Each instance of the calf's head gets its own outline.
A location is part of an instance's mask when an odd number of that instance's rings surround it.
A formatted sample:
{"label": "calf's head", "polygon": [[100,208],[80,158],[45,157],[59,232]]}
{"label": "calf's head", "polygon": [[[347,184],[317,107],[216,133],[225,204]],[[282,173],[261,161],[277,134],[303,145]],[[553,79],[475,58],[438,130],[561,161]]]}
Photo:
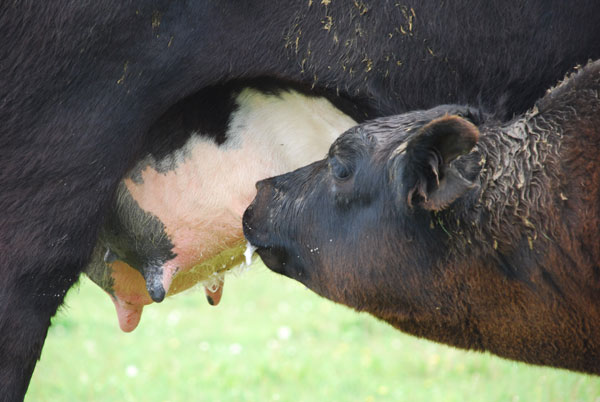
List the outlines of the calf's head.
{"label": "calf's head", "polygon": [[506,123],[474,118],[468,109],[448,106],[375,120],[346,131],[331,147],[327,158],[296,171],[260,182],[255,200],[244,214],[244,233],[269,268],[297,280],[327,298],[370,313],[409,333],[460,347],[487,351],[512,359],[600,374],[600,305],[598,301],[600,254],[597,246],[600,233],[598,134],[600,63],[594,61],[550,91],[531,111]]}
{"label": "calf's head", "polygon": [[258,194],[244,215],[245,234],[269,268],[299,281],[325,297],[387,319],[401,319],[415,304],[415,299],[428,299],[422,282],[432,280],[431,270],[437,260],[445,258],[444,245],[448,238],[442,225],[432,227],[432,221],[450,205],[473,192],[478,166],[471,157],[469,161],[459,160],[460,156],[471,151],[478,141],[478,128],[468,119],[474,117],[470,109],[454,106],[443,106],[431,110],[379,119],[350,129],[337,139],[330,149],[327,158],[290,173],[258,182]]}

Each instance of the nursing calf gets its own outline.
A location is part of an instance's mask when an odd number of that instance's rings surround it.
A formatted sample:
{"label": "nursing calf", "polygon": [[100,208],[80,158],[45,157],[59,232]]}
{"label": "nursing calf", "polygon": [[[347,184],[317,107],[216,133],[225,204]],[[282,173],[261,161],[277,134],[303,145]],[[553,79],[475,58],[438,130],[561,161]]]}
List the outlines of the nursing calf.
{"label": "nursing calf", "polygon": [[212,87],[182,101],[166,113],[150,130],[150,139],[145,149],[145,155],[120,183],[86,273],[111,296],[116,308],[121,330],[132,331],[138,325],[144,305],[162,301],[167,294],[177,293],[199,282],[203,282],[209,303],[217,304],[221,297],[224,280],[223,273],[241,262],[245,243],[242,230],[242,214],[255,196],[255,181],[291,170],[321,158],[338,135],[357,123],[324,98],[306,95],[287,87],[258,81],[252,85],[232,84]]}
{"label": "nursing calf", "polygon": [[324,297],[374,315],[411,334],[463,348],[491,352],[507,358],[600,375],[600,155],[600,62],[593,62],[552,89],[529,112],[507,124],[498,124],[463,106],[446,106],[374,120],[347,131],[331,146],[328,157],[296,171],[258,183],[258,195],[244,215],[244,234],[258,249],[259,256],[273,270],[301,282]]}

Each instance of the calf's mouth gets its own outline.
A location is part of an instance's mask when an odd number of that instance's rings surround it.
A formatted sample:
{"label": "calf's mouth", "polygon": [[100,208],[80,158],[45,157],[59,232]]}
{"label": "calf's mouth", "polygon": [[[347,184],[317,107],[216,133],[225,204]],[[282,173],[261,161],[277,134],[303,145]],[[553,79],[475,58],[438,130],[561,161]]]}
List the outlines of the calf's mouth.
{"label": "calf's mouth", "polygon": [[249,246],[247,251],[252,250],[258,254],[266,266],[275,272],[285,275],[290,276],[287,271],[290,259],[289,247],[285,247],[275,234],[274,221],[272,212],[273,202],[270,189],[272,189],[272,185],[265,185],[265,179],[257,185],[257,194],[255,198],[245,211],[243,217],[243,232]]}
{"label": "calf's mouth", "polygon": [[284,252],[273,245],[273,240],[271,237],[271,231],[269,227],[268,221],[264,219],[256,218],[258,208],[256,204],[260,195],[260,191],[257,196],[250,206],[246,210],[243,216],[243,232],[248,244],[247,252],[253,251],[257,253],[261,258],[264,264],[274,271],[282,273],[286,258]]}

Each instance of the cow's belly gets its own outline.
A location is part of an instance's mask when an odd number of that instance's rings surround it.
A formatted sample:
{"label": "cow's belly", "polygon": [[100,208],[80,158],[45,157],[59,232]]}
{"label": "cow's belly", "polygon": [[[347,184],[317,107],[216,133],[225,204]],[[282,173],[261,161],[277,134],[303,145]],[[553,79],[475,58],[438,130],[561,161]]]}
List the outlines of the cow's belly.
{"label": "cow's belly", "polygon": [[[104,231],[94,259],[87,270],[89,276],[111,295],[116,307],[121,329],[131,331],[137,326],[144,305],[182,291],[200,282],[204,284],[209,303],[217,304],[220,299],[224,281],[223,274],[243,261],[244,240],[242,226],[242,214],[256,194],[255,183],[262,179],[292,170],[323,157],[333,139],[356,123],[323,98],[305,96],[292,91],[271,96],[252,89],[246,89],[236,96],[237,109],[230,116],[225,142],[220,145],[199,133],[193,133],[185,145],[168,157],[169,163],[146,158],[137,165],[120,186],[114,209],[118,211],[109,229]],[[101,260],[99,255],[106,255],[108,249],[111,257]]]}

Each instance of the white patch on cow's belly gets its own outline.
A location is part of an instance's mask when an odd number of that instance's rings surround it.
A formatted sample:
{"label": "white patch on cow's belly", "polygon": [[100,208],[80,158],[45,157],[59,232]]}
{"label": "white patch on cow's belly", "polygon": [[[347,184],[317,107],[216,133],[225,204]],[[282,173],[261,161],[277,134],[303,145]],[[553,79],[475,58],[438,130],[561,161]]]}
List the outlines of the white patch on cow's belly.
{"label": "white patch on cow's belly", "polygon": [[199,262],[213,257],[226,249],[238,246],[243,239],[242,224],[243,212],[255,196],[255,183],[262,179],[290,171],[324,157],[331,143],[343,132],[356,124],[352,119],[338,110],[326,99],[301,95],[295,91],[283,92],[278,95],[268,95],[252,89],[244,89],[237,98],[238,109],[230,117],[226,141],[220,146],[200,133],[193,134],[184,147],[176,153],[176,169],[161,174],[148,165],[141,173],[142,182],[137,183],[130,179],[125,179],[125,184],[140,207],[156,216],[162,221],[178,256],[167,264],[186,271]]}

